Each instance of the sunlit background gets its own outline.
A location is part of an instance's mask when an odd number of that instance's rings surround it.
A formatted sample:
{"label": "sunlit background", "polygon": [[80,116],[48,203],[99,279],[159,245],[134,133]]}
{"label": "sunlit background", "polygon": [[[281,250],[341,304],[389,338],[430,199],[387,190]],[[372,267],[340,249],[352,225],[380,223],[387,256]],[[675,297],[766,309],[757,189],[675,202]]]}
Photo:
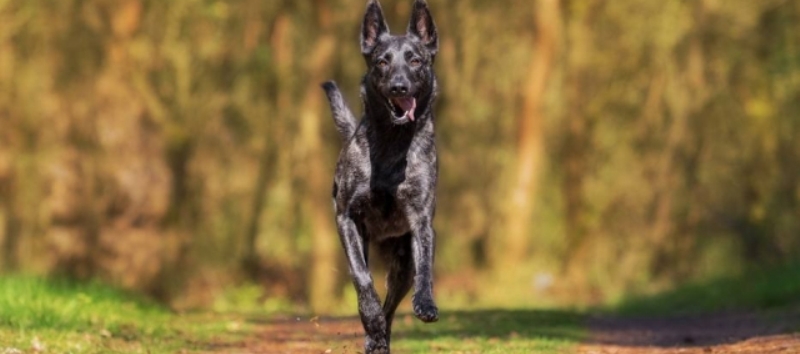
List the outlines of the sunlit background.
{"label": "sunlit background", "polygon": [[[429,0],[441,40],[436,65],[441,90],[436,111],[440,171],[437,217],[436,295],[443,307],[580,306],[612,303],[628,297],[665,291],[683,283],[738,275],[751,269],[786,265],[800,260],[800,4],[791,0],[707,0],[685,1],[606,0]],[[237,306],[301,309],[322,313],[355,312],[355,299],[333,220],[330,192],[334,163],[341,146],[319,83],[336,79],[354,110],[359,112],[358,85],[365,66],[357,41],[365,0],[170,0],[0,0],[0,266],[2,271],[96,280],[146,293],[176,308],[233,308]],[[381,1],[394,33],[405,32],[411,1]],[[376,283],[382,289],[381,267],[376,267]]]}

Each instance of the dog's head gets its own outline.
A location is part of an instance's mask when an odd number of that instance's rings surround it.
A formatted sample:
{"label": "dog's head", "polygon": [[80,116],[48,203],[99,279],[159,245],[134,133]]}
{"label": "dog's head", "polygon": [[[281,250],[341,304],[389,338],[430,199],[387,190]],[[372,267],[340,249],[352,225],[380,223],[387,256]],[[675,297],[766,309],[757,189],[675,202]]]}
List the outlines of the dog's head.
{"label": "dog's head", "polygon": [[374,92],[378,93],[390,112],[393,124],[402,124],[415,120],[415,111],[418,99],[432,95],[434,77],[432,66],[438,47],[438,39],[435,25],[425,0],[415,0],[406,35],[391,36],[380,5],[377,0],[369,0],[360,35],[362,52],[369,68],[364,82]]}

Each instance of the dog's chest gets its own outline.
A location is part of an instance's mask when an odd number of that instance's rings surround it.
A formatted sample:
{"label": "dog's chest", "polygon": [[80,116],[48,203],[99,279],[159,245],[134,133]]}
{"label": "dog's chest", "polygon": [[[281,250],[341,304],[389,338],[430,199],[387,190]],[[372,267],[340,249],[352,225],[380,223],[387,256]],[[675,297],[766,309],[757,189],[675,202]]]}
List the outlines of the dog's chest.
{"label": "dog's chest", "polygon": [[402,206],[402,201],[398,199],[398,191],[406,189],[409,182],[405,176],[405,162],[400,166],[396,166],[393,168],[375,170],[370,185],[369,207],[365,215],[365,224],[370,234],[380,239],[388,237],[400,236],[408,232],[410,229],[408,221]]}
{"label": "dog's chest", "polygon": [[[358,136],[347,152],[347,159],[351,164],[339,178],[345,190],[341,201],[353,200],[348,207],[343,204],[339,208],[346,208],[358,215],[370,238],[379,240],[387,238],[401,236],[411,231],[412,227],[408,213],[417,214],[431,214],[433,209],[431,196],[435,187],[436,173],[436,164],[435,149],[431,146],[432,139],[418,139],[400,144],[398,139],[393,140],[393,145],[388,147],[370,143],[366,135]],[[356,193],[353,198],[347,197],[352,192]]]}

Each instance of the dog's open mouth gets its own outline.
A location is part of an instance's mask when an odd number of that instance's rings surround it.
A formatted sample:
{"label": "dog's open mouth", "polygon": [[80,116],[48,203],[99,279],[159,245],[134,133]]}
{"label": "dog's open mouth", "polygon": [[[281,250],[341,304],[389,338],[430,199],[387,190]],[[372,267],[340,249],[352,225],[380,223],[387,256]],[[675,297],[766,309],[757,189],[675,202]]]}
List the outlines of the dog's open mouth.
{"label": "dog's open mouth", "polygon": [[415,120],[414,112],[416,108],[416,98],[408,96],[410,97],[401,97],[391,98],[388,100],[392,113],[396,119],[400,119],[407,118],[411,121]]}

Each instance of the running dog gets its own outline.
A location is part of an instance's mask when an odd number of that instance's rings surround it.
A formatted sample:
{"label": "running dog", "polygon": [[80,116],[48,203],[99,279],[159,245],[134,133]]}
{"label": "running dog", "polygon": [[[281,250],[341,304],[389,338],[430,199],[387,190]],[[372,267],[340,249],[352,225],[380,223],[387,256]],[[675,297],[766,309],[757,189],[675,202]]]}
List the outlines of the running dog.
{"label": "running dog", "polygon": [[[432,67],[438,48],[438,36],[429,8],[424,0],[415,0],[406,35],[391,35],[378,0],[369,0],[360,35],[361,49],[368,69],[360,85],[364,112],[358,124],[335,83],[330,81],[322,85],[328,97],[336,127],[344,142],[336,168],[333,187],[333,201],[338,232],[349,264],[350,273],[357,292],[360,318],[366,333],[365,353],[389,353],[392,322],[396,309],[413,286],[412,306],[416,317],[425,322],[438,321],[438,309],[433,298],[433,274],[435,234],[432,224],[435,211],[435,190],[437,178],[437,157],[435,145],[433,107],[437,91],[437,81]],[[370,242],[376,244],[379,255],[388,265],[386,300],[381,306],[368,265],[368,251]]]}

